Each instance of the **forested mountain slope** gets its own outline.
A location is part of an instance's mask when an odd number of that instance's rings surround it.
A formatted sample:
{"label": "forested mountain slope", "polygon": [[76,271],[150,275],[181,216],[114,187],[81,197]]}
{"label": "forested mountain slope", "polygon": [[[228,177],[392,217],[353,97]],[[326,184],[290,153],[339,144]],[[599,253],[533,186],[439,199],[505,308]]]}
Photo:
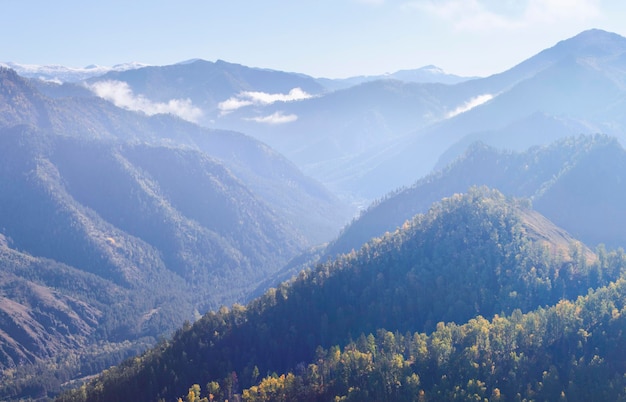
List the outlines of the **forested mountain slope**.
{"label": "forested mountain slope", "polygon": [[329,246],[326,254],[330,256],[359,248],[370,238],[392,231],[414,215],[425,211],[433,201],[463,191],[471,185],[486,185],[497,189],[509,196],[531,198],[534,208],[587,244],[596,245],[602,243],[611,247],[626,247],[626,217],[619,211],[626,202],[626,193],[622,184],[623,174],[626,169],[626,152],[615,139],[597,135],[566,138],[542,147],[534,147],[523,152],[510,152],[498,150],[481,144],[475,144],[462,156],[445,168],[430,174],[409,187],[391,194],[371,206],[343,230],[342,234]]}
{"label": "forested mountain slope", "polygon": [[[626,305],[626,281],[622,278],[575,301],[561,301],[556,305],[524,314],[517,310],[507,317],[496,316],[489,320],[479,316],[462,325],[440,323],[434,333],[402,333],[379,330],[375,335],[361,336],[341,349],[337,347],[317,351],[315,361],[292,372],[267,376],[256,385],[242,391],[243,401],[361,401],[366,400],[389,401],[460,401],[475,400],[494,401],[517,400],[574,401],[619,401],[625,398],[626,351],[623,345],[623,332],[626,328],[624,313]],[[214,401],[228,396],[228,390],[222,390],[209,384],[205,389],[196,384],[189,388],[192,395],[205,396],[215,392]]]}
{"label": "forested mountain slope", "polygon": [[258,381],[258,374],[306,368],[307,363],[316,362],[316,348],[348,344],[350,340],[382,328],[403,333],[407,331],[434,332],[440,321],[464,322],[478,315],[488,317],[517,310],[525,312],[566,299],[573,299],[593,288],[617,278],[624,263],[623,255],[602,253],[598,257],[531,209],[523,202],[507,200],[500,193],[484,188],[473,188],[465,195],[456,195],[433,206],[427,214],[419,215],[395,232],[369,242],[359,251],[301,273],[295,281],[271,290],[245,307],[238,305],[205,315],[202,319],[178,332],[173,339],[137,358],[109,371],[82,388],[64,396],[60,400],[112,400],[121,397],[143,400],[170,399],[185,394],[191,384],[219,383],[225,398]]}
{"label": "forested mountain slope", "polygon": [[[0,68],[0,264],[5,268],[0,277],[1,299],[0,369],[4,369],[0,383],[0,399],[22,395],[39,396],[58,391],[59,384],[77,376],[93,373],[142,348],[181,325],[183,321],[225,304],[247,300],[251,291],[294,256],[310,246],[333,237],[350,211],[321,185],[303,175],[290,162],[265,145],[242,134],[204,129],[169,115],[148,116],[119,109],[97,98],[49,98],[11,70]],[[10,373],[30,365],[47,374],[35,376]],[[88,359],[99,354],[105,355],[99,363]],[[25,377],[41,383],[26,385]]]}
{"label": "forested mountain slope", "polygon": [[0,127],[12,128],[17,125],[26,125],[58,135],[81,138],[86,141],[97,139],[115,142],[143,143],[195,149],[219,161],[250,189],[287,218],[313,245],[333,238],[351,211],[319,183],[304,175],[288,160],[266,145],[246,135],[230,131],[206,129],[169,115],[160,114],[149,117],[142,114],[123,110],[97,97],[72,97],[50,98],[37,91],[36,86],[17,75],[14,71],[0,68]]}

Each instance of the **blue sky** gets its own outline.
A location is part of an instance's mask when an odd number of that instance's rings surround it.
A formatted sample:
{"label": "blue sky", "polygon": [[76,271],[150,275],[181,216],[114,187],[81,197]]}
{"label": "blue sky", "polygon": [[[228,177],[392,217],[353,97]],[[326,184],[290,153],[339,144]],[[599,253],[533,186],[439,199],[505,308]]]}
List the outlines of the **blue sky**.
{"label": "blue sky", "polygon": [[379,74],[434,64],[453,74],[484,76],[502,71],[546,48],[589,28],[599,28],[626,36],[626,2],[621,0],[249,0],[149,0],[57,0],[0,0],[0,61],[30,64],[59,64],[75,67],[95,64],[108,66],[134,61],[157,65],[166,65],[193,58],[212,60],[220,59],[250,66],[305,73],[313,76],[335,78],[366,74]]}

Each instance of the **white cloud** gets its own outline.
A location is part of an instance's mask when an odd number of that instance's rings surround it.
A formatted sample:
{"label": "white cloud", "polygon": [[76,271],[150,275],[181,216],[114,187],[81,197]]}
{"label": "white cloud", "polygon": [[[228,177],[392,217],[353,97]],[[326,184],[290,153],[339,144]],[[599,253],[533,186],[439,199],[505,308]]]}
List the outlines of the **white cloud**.
{"label": "white cloud", "polygon": [[269,104],[277,102],[286,102],[299,100],[303,100],[312,97],[307,93],[299,88],[294,88],[287,94],[272,94],[260,92],[244,92],[245,95],[249,97],[254,101],[264,104]]}
{"label": "white cloud", "polygon": [[278,93],[274,94],[254,91],[244,91],[218,104],[221,113],[226,114],[245,106],[254,105],[268,105],[277,102],[287,102],[307,99],[313,96],[307,93],[300,88],[294,88],[287,94]]}
{"label": "white cloud", "polygon": [[224,114],[231,112],[240,108],[254,104],[254,102],[250,100],[240,99],[236,97],[232,97],[227,100],[219,103],[218,107],[223,115]]}
{"label": "white cloud", "polygon": [[524,0],[508,2],[485,0],[415,0],[404,3],[404,8],[412,9],[429,14],[452,24],[455,29],[461,31],[488,31],[494,29],[511,29],[526,28],[533,25],[560,22],[587,21],[601,16],[599,5],[599,0]]}
{"label": "white cloud", "polygon": [[258,123],[273,124],[271,125],[289,123],[297,120],[298,116],[294,114],[284,115],[282,112],[279,111],[267,116],[251,118],[246,119],[246,120],[258,122]]}
{"label": "white cloud", "polygon": [[490,94],[484,94],[471,98],[471,99],[447,114],[445,117],[450,118],[460,114],[468,111],[476,107],[485,103],[494,98],[494,96]]}
{"label": "white cloud", "polygon": [[130,110],[143,112],[148,115],[161,114],[172,114],[192,122],[197,122],[202,115],[201,109],[194,107],[190,99],[171,99],[167,103],[159,102],[154,102],[141,95],[135,95],[127,83],[119,81],[110,80],[108,81],[100,81],[86,86],[98,96],[114,103],[116,106]]}

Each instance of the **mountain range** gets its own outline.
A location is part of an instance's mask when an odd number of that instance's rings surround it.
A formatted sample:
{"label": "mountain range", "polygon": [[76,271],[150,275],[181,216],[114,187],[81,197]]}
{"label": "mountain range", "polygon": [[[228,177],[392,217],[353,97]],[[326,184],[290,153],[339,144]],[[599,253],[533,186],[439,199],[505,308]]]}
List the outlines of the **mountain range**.
{"label": "mountain range", "polygon": [[59,65],[41,65],[23,64],[12,62],[0,63],[1,67],[9,68],[15,71],[20,75],[27,78],[32,78],[44,81],[48,81],[57,83],[70,82],[78,82],[96,76],[102,75],[110,71],[121,71],[141,68],[148,65],[136,62],[119,64],[111,67],[91,65],[81,68],[75,68]]}
{"label": "mountain range", "polygon": [[[200,313],[242,300],[270,274],[307,247],[330,240],[350,215],[350,210],[316,181],[306,177],[290,162],[265,145],[243,134],[205,129],[172,116],[161,115],[150,117],[121,109],[99,98],[48,97],[12,70],[0,69],[0,184],[0,230],[3,267],[0,350],[0,367],[6,369],[63,359],[69,376],[93,373],[152,342]],[[75,362],[89,354],[102,361],[90,368]],[[106,346],[106,353],[94,347],[99,343]]]}
{"label": "mountain range", "polygon": [[[622,174],[625,170],[623,101],[626,78],[626,38],[605,31],[591,30],[565,40],[502,73],[484,78],[454,77],[432,66],[380,76],[327,80],[294,73],[195,59],[169,66],[120,65],[113,68],[0,67],[0,399],[51,399],[67,387],[78,390],[60,395],[59,400],[200,399],[200,385],[207,399],[284,400],[403,400],[448,400],[453,397],[521,399],[588,398],[592,395],[574,384],[598,368],[597,400],[622,399],[623,375],[610,351],[618,340],[625,258],[619,248],[626,244]],[[518,357],[502,356],[501,344],[509,345]],[[496,331],[506,326],[517,343]],[[477,333],[489,333],[490,342],[479,343]],[[578,357],[575,363],[562,362],[567,354]],[[81,387],[81,383],[104,369],[109,369]],[[502,366],[520,371],[515,379]],[[359,207],[363,211],[347,225]]]}
{"label": "mountain range", "polygon": [[[204,126],[240,131],[262,140],[294,162],[305,172],[351,200],[369,202],[399,187],[409,185],[436,166],[441,167],[462,153],[465,147],[477,140],[506,149],[521,150],[531,145],[546,144],[563,136],[602,133],[624,139],[623,120],[620,107],[624,92],[624,55],[626,38],[602,30],[590,30],[563,41],[504,72],[485,78],[444,80],[440,70],[432,66],[382,76],[349,78],[339,84],[335,81],[317,79],[300,74],[252,68],[220,61],[214,63],[201,60],[176,65],[111,72],[85,81],[92,90],[123,106],[124,99],[110,87],[123,85],[127,95],[161,104],[186,101],[198,110],[193,119]],[[417,79],[423,72],[432,78]]]}
{"label": "mountain range", "polygon": [[[463,146],[477,140],[508,149],[521,150],[532,145],[546,144],[564,135],[591,134],[601,132],[624,140],[622,115],[616,107],[623,97],[623,55],[626,48],[626,38],[602,31],[590,30],[564,41],[505,72],[487,78],[463,82],[449,90],[465,96],[465,109],[477,101],[488,100],[461,113],[450,115],[449,111],[436,122],[405,135],[388,147],[357,158],[362,168],[358,180],[342,179],[341,184],[352,188],[365,188],[365,182],[374,184],[367,187],[371,197],[378,197],[386,192],[413,182],[416,176],[423,176],[435,166],[442,166],[464,151]],[[374,192],[377,183],[381,183],[380,191]],[[453,146],[457,152],[450,152]],[[445,153],[446,160],[440,160]]]}

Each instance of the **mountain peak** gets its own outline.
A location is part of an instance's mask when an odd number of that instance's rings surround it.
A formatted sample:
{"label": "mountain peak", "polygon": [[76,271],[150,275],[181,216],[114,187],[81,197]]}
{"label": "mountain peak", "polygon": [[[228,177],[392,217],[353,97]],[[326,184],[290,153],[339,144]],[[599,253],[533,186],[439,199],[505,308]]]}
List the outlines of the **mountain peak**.
{"label": "mountain peak", "polygon": [[560,53],[572,53],[578,56],[611,56],[620,54],[626,51],[626,38],[614,33],[598,29],[591,29],[582,32],[572,38],[561,41],[549,50],[557,51]]}
{"label": "mountain peak", "polygon": [[491,92],[500,92],[510,88],[522,81],[528,79],[560,62],[575,63],[581,60],[594,60],[604,65],[617,61],[621,55],[626,53],[626,38],[614,33],[598,29],[588,29],[568,39],[560,41],[553,46],[542,51],[504,72],[489,77],[493,86],[491,88]]}
{"label": "mountain peak", "polygon": [[618,34],[600,29],[592,28],[581,32],[570,39],[587,40],[617,40],[624,41],[626,38],[625,38]]}
{"label": "mountain peak", "polygon": [[429,65],[419,68],[418,70],[435,74],[446,74],[446,72],[441,68],[437,66],[433,65]]}
{"label": "mountain peak", "polygon": [[190,59],[178,62],[176,65],[184,65],[191,64],[197,62],[206,61],[200,58],[193,58],[191,59]]}

